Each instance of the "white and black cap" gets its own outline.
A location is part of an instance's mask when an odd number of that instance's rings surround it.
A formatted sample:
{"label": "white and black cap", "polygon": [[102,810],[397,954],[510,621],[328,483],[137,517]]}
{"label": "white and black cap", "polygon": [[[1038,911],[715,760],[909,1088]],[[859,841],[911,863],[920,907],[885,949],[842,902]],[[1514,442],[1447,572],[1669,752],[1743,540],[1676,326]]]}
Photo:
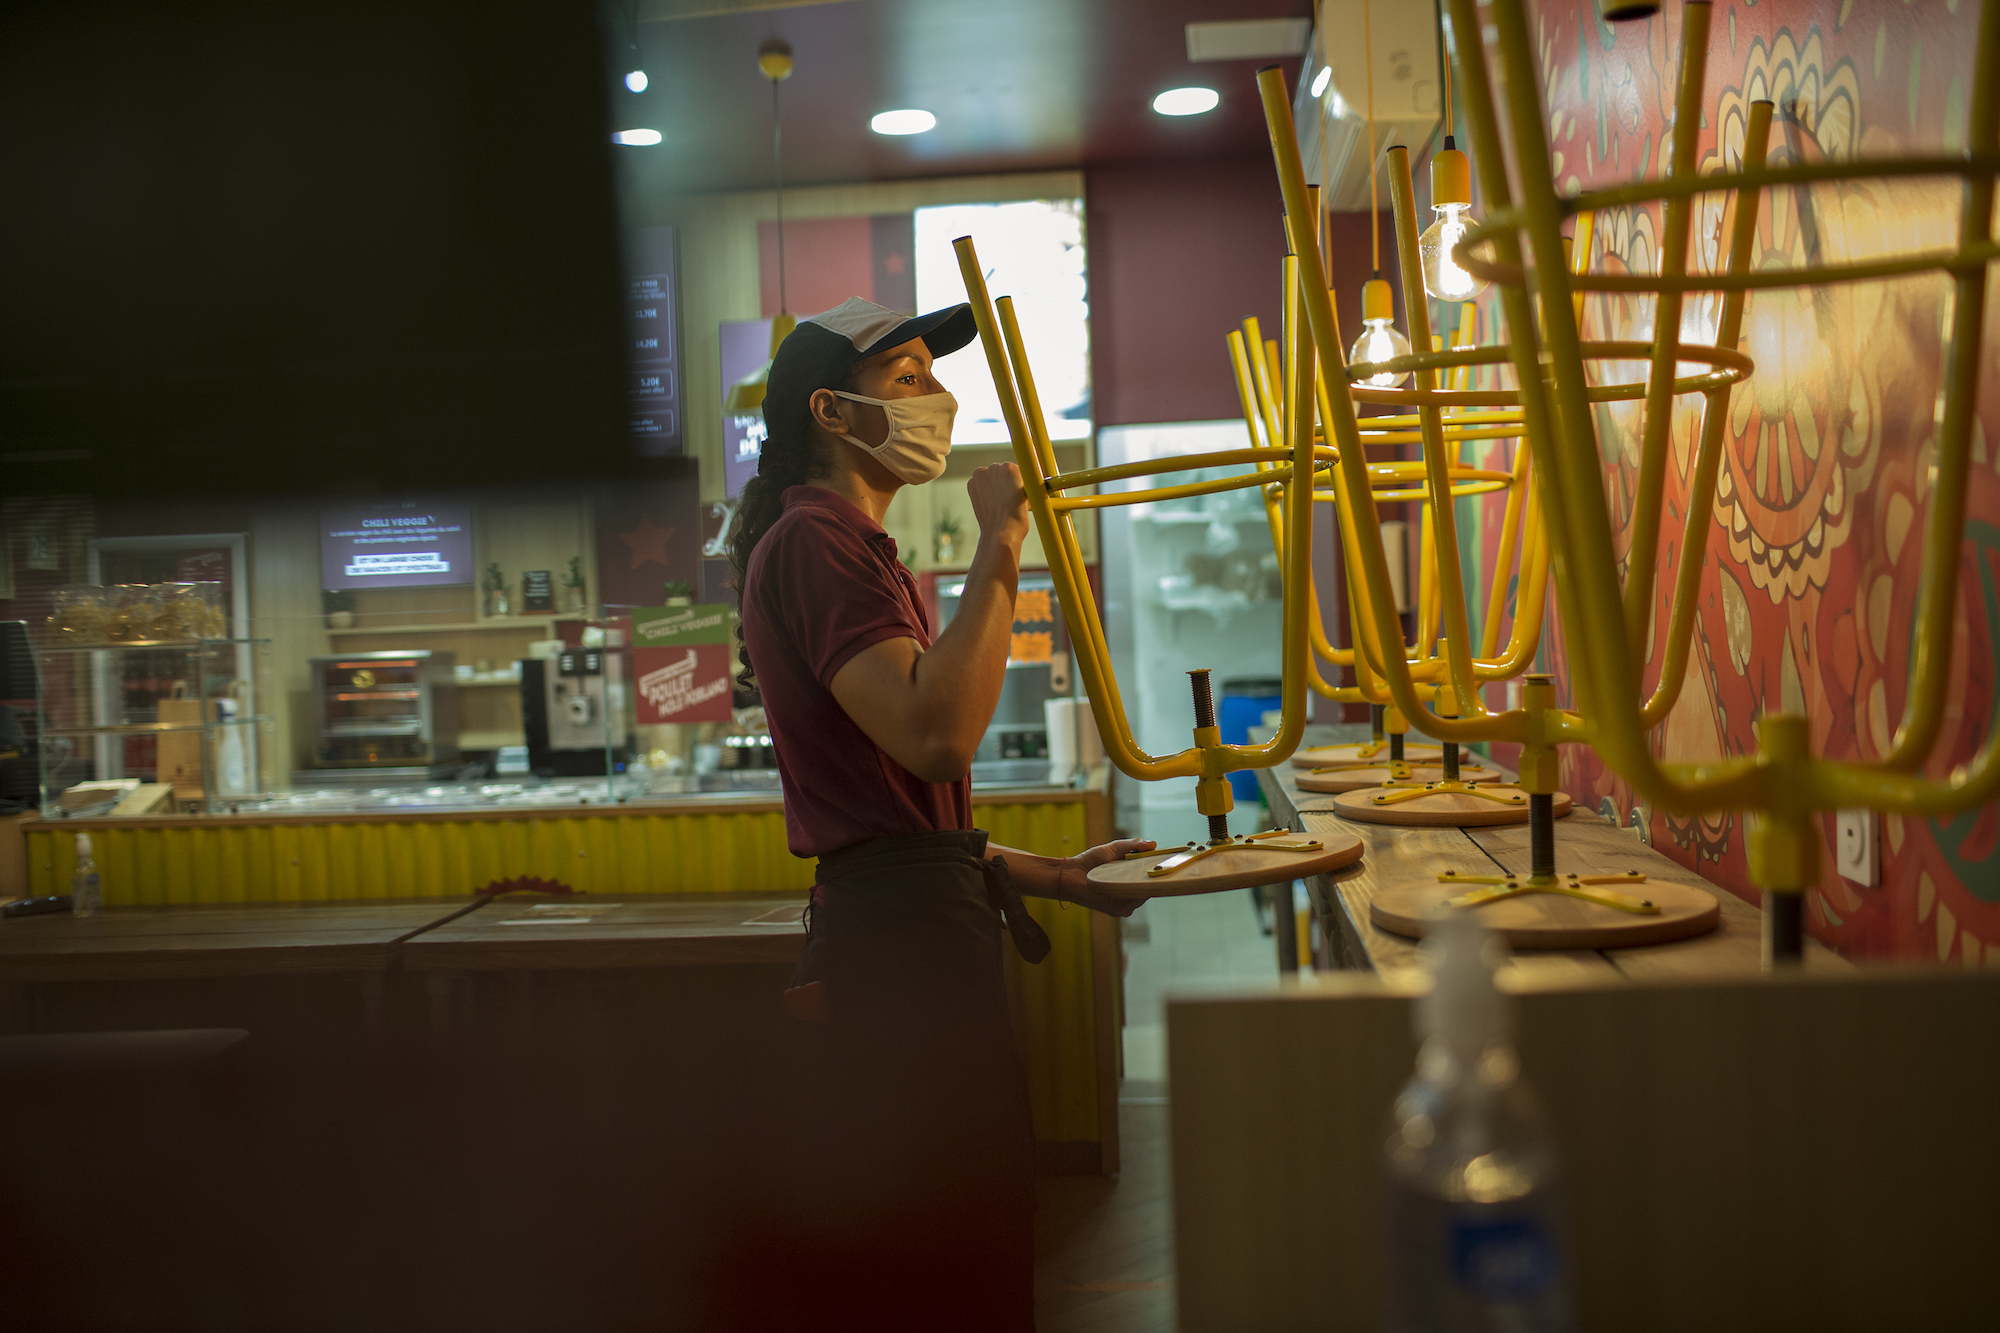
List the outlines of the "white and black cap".
{"label": "white and black cap", "polygon": [[842,388],[856,362],[921,337],[934,357],[942,357],[971,343],[977,332],[970,304],[961,304],[913,317],[854,296],[838,306],[802,320],[779,347],[767,377],[763,411],[771,435],[797,434],[801,439],[810,426],[809,398],[819,388]]}

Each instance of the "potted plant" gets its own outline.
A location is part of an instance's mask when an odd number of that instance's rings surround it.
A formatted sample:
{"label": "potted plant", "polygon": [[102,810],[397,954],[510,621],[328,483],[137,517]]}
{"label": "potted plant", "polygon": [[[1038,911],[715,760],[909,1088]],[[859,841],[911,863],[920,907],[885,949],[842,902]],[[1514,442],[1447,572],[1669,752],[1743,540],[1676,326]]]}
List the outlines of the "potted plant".
{"label": "potted plant", "polygon": [[352,628],[355,622],[354,610],[355,594],[352,590],[323,590],[322,597],[327,626],[331,629],[340,630]]}
{"label": "potted plant", "polygon": [[486,595],[486,615],[490,618],[504,618],[510,616],[511,608],[509,596],[509,586],[497,561],[487,567],[483,585]]}
{"label": "potted plant", "polygon": [[563,611],[570,613],[583,612],[586,608],[586,585],[581,566],[581,556],[571,556],[568,561],[567,569],[561,576],[560,580],[563,591]]}
{"label": "potted plant", "polygon": [[693,600],[693,588],[688,582],[676,580],[670,580],[665,583],[663,589],[664,605],[671,607],[692,605]]}
{"label": "potted plant", "polygon": [[956,513],[946,512],[937,521],[934,543],[935,562],[941,565],[948,565],[954,562],[956,540],[962,531],[960,519]]}

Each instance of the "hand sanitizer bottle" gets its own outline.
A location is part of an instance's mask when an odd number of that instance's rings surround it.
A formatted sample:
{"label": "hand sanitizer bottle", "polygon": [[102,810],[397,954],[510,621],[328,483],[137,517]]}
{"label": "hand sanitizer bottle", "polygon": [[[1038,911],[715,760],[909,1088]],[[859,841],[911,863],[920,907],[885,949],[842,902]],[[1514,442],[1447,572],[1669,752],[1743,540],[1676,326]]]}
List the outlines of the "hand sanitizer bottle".
{"label": "hand sanitizer bottle", "polygon": [[90,834],[77,834],[76,839],[76,866],[72,876],[71,909],[75,917],[88,917],[97,915],[101,909],[101,896],[99,872],[93,857]]}
{"label": "hand sanitizer bottle", "polygon": [[1536,1098],[1522,1076],[1512,1043],[1511,1004],[1494,984],[1494,963],[1504,960],[1504,944],[1465,909],[1433,924],[1424,947],[1435,980],[1431,991],[1416,1002],[1415,1025],[1420,1047],[1415,1073],[1396,1098],[1385,1153],[1386,1328],[1393,1333],[1472,1333],[1473,1329],[1518,1333],[1569,1333],[1575,1322],[1562,1224],[1556,1152]]}

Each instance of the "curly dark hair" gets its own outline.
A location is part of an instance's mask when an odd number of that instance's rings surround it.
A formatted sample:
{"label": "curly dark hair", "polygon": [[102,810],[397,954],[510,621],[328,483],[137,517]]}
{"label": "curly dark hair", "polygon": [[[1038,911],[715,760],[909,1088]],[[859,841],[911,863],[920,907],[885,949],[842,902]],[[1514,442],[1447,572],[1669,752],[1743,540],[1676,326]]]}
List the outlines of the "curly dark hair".
{"label": "curly dark hair", "polygon": [[[778,420],[767,419],[770,432],[762,447],[757,473],[745,485],[728,542],[728,556],[732,570],[731,585],[742,602],[751,552],[782,513],[782,495],[787,488],[829,476],[830,470],[815,454],[814,431],[809,412],[801,411]],[[739,616],[735,633],[741,669],[736,679],[741,690],[755,690],[756,684]],[[837,380],[819,387],[855,392],[855,368],[849,367]]]}

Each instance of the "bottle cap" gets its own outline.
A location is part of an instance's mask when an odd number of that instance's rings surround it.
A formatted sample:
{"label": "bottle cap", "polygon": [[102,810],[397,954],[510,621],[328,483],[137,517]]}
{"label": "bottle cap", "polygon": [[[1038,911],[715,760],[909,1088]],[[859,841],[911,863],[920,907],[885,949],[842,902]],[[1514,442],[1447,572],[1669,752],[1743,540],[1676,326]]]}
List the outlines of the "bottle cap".
{"label": "bottle cap", "polygon": [[1432,971],[1433,987],[1415,1004],[1415,1029],[1420,1041],[1441,1035],[1461,1061],[1470,1062],[1492,1041],[1509,1039],[1512,1032],[1510,1002],[1494,983],[1495,963],[1505,960],[1504,941],[1487,930],[1473,909],[1446,909],[1446,915],[1431,921],[1421,950]]}
{"label": "bottle cap", "polygon": [[75,851],[79,860],[92,856],[92,847],[90,835],[86,833],[80,833],[75,836]]}

